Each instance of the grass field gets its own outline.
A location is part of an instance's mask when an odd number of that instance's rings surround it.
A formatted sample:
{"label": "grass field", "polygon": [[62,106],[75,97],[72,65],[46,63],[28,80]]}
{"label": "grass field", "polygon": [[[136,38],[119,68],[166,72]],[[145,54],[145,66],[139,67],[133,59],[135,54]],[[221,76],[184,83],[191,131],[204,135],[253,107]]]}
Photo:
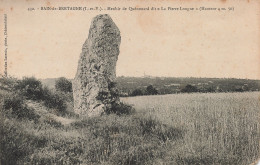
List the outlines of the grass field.
{"label": "grass field", "polygon": [[217,93],[195,94],[185,94],[154,96],[145,96],[126,98],[121,99],[126,103],[134,105],[137,111],[141,115],[146,116],[148,115],[165,124],[170,125],[183,131],[185,136],[177,142],[170,144],[174,146],[168,150],[170,156],[167,160],[176,159],[176,156],[183,164],[217,164],[221,162],[221,164],[248,164],[258,157],[259,157],[259,137],[260,101],[260,93],[255,92],[253,93]]}
{"label": "grass field", "polygon": [[[69,115],[58,116],[52,112],[56,111],[47,108],[40,102],[30,100],[25,102],[29,108],[27,108],[40,116],[38,121],[31,121],[24,119],[10,118],[2,108],[0,115],[1,129],[0,150],[1,164],[82,164],[86,165],[93,164],[127,164],[131,165],[138,164],[185,164],[189,165],[200,164],[231,164],[246,165],[255,161],[259,156],[259,122],[260,106],[259,99],[260,93],[227,93],[211,94],[184,94],[157,96],[149,96],[121,98],[123,102],[133,105],[137,111],[133,114],[120,116],[114,115],[106,115],[99,117],[88,119],[84,119]],[[1,98],[11,94],[7,92],[0,92]],[[4,101],[1,99],[1,106]]]}

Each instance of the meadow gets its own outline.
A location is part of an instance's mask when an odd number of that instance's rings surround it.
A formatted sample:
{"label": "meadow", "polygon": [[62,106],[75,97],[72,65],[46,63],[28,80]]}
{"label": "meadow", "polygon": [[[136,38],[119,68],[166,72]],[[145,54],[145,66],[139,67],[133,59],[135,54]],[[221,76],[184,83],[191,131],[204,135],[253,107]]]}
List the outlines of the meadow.
{"label": "meadow", "polygon": [[202,93],[153,96],[141,96],[137,97],[123,98],[124,102],[134,105],[138,113],[143,116],[151,116],[156,120],[185,132],[183,138],[172,144],[174,146],[168,150],[170,156],[167,160],[175,159],[176,157],[184,164],[249,164],[253,160],[259,157],[259,128],[260,106],[260,93],[258,92],[246,93]]}
{"label": "meadow", "polygon": [[[260,93],[256,92],[246,93],[206,93],[145,96],[121,98],[121,101],[134,107],[135,111],[128,115],[120,114],[113,114],[92,118],[82,118],[74,114],[72,110],[73,105],[71,95],[43,89],[44,96],[35,94],[35,99],[29,99],[22,96],[17,97],[17,91],[1,89],[0,94],[0,125],[0,150],[1,164],[36,164],[40,165],[51,164],[80,164],[84,165],[95,164],[127,164],[131,165],[138,164],[185,164],[189,165],[200,164],[232,164],[246,165],[255,161],[259,156],[259,118],[260,108],[259,99]],[[42,91],[37,88],[37,92]],[[65,105],[62,100],[66,101]]]}

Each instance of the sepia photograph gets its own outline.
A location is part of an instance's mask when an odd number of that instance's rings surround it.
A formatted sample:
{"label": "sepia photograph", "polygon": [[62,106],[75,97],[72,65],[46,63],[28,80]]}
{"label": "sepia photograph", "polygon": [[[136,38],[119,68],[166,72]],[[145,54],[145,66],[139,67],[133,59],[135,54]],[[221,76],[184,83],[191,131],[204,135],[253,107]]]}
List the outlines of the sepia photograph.
{"label": "sepia photograph", "polygon": [[96,0],[0,0],[0,165],[150,165],[260,165],[260,1],[255,0]]}

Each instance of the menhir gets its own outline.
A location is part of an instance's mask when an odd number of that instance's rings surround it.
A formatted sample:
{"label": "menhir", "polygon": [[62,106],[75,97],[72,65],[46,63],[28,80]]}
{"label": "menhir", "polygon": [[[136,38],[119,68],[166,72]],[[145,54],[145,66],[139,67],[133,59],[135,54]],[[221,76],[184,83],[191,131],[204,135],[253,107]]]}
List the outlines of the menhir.
{"label": "menhir", "polygon": [[77,72],[73,82],[74,111],[78,114],[85,116],[99,116],[104,113],[110,111],[113,106],[119,102],[119,99],[115,85],[116,73],[116,63],[118,58],[121,39],[120,32],[118,28],[113,21],[109,15],[105,14],[106,15],[99,15],[93,18],[90,28],[88,38],[83,45],[82,50],[78,64]]}

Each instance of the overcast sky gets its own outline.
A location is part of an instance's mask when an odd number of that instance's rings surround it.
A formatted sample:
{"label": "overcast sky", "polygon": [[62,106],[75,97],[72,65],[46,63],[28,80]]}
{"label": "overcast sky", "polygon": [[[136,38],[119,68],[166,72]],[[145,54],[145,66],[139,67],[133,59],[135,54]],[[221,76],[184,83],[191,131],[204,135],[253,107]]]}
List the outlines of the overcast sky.
{"label": "overcast sky", "polygon": [[[6,1],[0,1],[1,25],[1,72],[3,72],[3,66],[4,50],[2,38],[3,32],[3,14],[7,14],[8,46],[8,73],[17,77],[30,76],[34,76],[38,78],[51,78],[64,76],[72,79],[75,75],[78,61],[82,46],[87,37],[92,18],[98,14],[108,13],[119,28],[122,36],[119,58],[117,64],[117,76],[143,76],[144,74],[154,76],[189,77],[226,77],[260,79],[260,2],[256,0],[243,0],[237,1],[233,0],[221,1],[217,0],[207,1],[186,1],[170,0],[138,1],[130,0],[123,2],[114,0],[108,1],[77,1],[73,2],[58,0],[60,1],[42,1],[42,3],[32,0],[17,0],[12,2]],[[104,8],[109,7],[149,7],[150,11],[44,11],[38,10],[30,12],[26,9],[29,7],[39,8],[43,6],[55,7],[64,6],[79,6],[94,7],[98,6]],[[203,7],[234,7],[234,11],[151,11],[151,7],[184,7],[192,7],[196,8]]]}

